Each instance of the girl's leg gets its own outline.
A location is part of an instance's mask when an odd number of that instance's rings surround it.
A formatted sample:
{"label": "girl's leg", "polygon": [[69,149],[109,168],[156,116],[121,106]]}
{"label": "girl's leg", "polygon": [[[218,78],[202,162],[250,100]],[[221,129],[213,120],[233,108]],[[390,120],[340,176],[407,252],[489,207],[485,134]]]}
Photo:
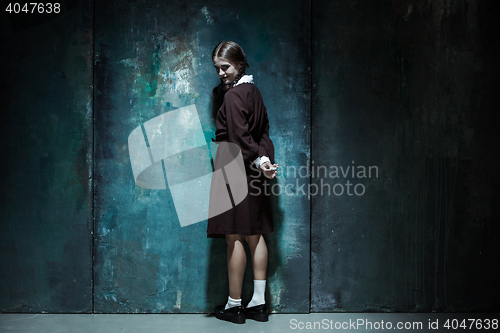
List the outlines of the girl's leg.
{"label": "girl's leg", "polygon": [[241,235],[234,234],[232,235],[226,235],[227,249],[227,260],[229,284],[229,295],[227,304],[225,306],[217,307],[215,313],[215,317],[222,320],[230,321],[234,323],[241,324],[245,323],[245,313],[241,303],[241,292],[244,272],[246,265],[246,255],[243,245],[244,237]]}
{"label": "girl's leg", "polygon": [[268,252],[264,237],[261,235],[253,235],[244,237],[249,246],[251,255],[252,265],[253,270],[254,280],[266,280],[267,270],[268,256]]}
{"label": "girl's leg", "polygon": [[253,235],[251,236],[245,236],[245,240],[249,245],[251,255],[253,272],[254,278],[254,291],[252,299],[247,306],[249,308],[263,304],[265,304],[265,292],[266,280],[268,257],[268,253],[266,244],[263,235]]}
{"label": "girl's leg", "polygon": [[227,251],[228,279],[229,277],[229,296],[233,299],[241,300],[241,293],[244,274],[245,269],[246,265],[246,255],[245,250],[243,244],[244,237],[242,235],[232,234],[230,235],[226,235]]}

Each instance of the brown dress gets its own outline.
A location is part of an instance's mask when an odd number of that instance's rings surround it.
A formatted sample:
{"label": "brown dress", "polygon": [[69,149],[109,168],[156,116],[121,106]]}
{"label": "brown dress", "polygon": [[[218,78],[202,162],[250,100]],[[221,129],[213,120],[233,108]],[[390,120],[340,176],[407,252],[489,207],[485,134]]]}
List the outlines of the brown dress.
{"label": "brown dress", "polygon": [[265,234],[273,231],[269,196],[270,190],[268,180],[257,167],[251,165],[257,157],[267,156],[274,164],[274,147],[269,135],[269,124],[266,110],[259,90],[253,83],[243,83],[232,88],[225,94],[223,103],[217,114],[216,121],[216,142],[227,141],[238,145],[241,150],[245,166],[248,190],[248,194],[243,201],[227,211],[221,214],[208,219],[207,237],[222,237],[226,234],[257,235]]}

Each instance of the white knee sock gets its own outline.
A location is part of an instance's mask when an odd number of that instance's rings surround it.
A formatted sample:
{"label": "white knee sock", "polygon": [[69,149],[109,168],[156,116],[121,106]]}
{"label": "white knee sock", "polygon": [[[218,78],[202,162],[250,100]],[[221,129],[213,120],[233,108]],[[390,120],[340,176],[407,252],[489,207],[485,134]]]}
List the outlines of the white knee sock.
{"label": "white knee sock", "polygon": [[238,306],[241,306],[241,299],[232,299],[232,298],[228,296],[228,301],[225,307],[225,309],[227,309]]}
{"label": "white knee sock", "polygon": [[253,296],[250,302],[247,306],[247,308],[263,304],[265,304],[265,294],[266,280],[254,280],[254,291]]}

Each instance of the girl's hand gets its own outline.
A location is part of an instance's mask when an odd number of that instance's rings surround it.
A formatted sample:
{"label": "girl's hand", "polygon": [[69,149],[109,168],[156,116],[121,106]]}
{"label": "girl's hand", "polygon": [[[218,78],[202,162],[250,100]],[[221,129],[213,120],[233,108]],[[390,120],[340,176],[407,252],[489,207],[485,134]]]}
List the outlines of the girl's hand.
{"label": "girl's hand", "polygon": [[264,173],[264,176],[270,179],[274,178],[277,174],[277,170],[278,164],[272,164],[269,162],[264,162],[266,163],[262,164],[260,168],[263,173]]}

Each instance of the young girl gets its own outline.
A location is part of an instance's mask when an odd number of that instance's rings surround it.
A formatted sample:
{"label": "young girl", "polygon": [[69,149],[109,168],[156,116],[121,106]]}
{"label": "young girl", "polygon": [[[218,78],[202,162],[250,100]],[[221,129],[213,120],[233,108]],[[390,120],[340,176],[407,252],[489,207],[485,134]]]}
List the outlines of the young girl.
{"label": "young girl", "polygon": [[[264,189],[266,180],[264,176],[270,179],[276,177],[278,164],[273,164],[274,156],[274,146],[269,137],[269,124],[266,110],[260,92],[253,82],[253,77],[244,73],[249,66],[245,54],[239,45],[230,41],[223,41],[216,46],[211,56],[217,73],[222,83],[214,89],[214,94],[224,94],[223,103],[216,116],[216,142],[229,142],[239,146],[244,160],[248,189],[248,194],[243,201],[231,209],[208,220],[207,237],[225,237],[227,245],[227,259],[229,283],[229,297],[226,305],[217,308],[215,315],[218,319],[226,320],[236,323],[244,323],[246,317],[260,321],[268,321],[268,311],[264,300],[268,255],[266,243],[262,235],[273,231],[269,198]],[[252,299],[244,308],[241,302],[241,293],[243,278],[247,260],[244,247],[244,240],[250,248],[254,280],[254,291]]]}

